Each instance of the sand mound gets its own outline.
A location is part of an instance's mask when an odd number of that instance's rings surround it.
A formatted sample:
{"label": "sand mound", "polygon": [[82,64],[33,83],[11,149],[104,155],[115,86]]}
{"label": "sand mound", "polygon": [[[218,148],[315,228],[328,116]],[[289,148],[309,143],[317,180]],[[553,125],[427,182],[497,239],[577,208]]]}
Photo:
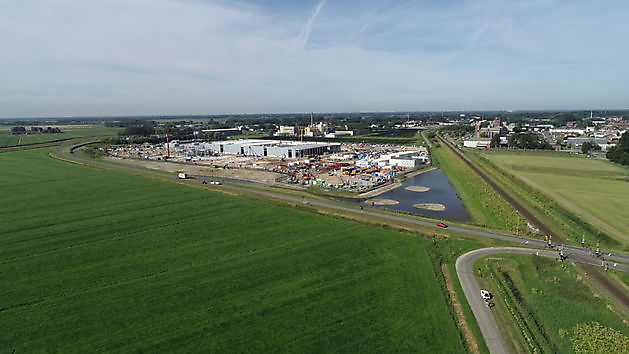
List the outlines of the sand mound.
{"label": "sand mound", "polygon": [[414,204],[413,207],[421,209],[423,209],[435,211],[443,211],[446,209],[444,205],[443,204],[431,203],[421,203],[419,204]]}
{"label": "sand mound", "polygon": [[430,190],[430,188],[429,187],[419,186],[407,186],[409,187],[405,187],[405,191],[406,190],[417,192],[426,192]]}
{"label": "sand mound", "polygon": [[367,204],[371,205],[373,202],[373,205],[394,205],[399,204],[399,202],[395,200],[387,199],[379,199],[375,198],[377,199],[370,199],[365,201],[364,203]]}

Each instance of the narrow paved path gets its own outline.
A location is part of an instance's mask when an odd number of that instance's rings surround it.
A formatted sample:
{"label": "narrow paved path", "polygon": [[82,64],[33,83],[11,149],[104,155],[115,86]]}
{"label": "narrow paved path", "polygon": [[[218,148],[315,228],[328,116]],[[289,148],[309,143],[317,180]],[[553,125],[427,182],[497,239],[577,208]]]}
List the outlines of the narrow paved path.
{"label": "narrow paved path", "polygon": [[[480,258],[490,255],[507,253],[514,254],[528,254],[553,258],[557,258],[557,252],[554,251],[512,247],[492,247],[473,250],[462,255],[457,259],[455,267],[464,293],[480,328],[482,334],[490,353],[507,353],[491,309],[486,306],[480,295],[480,287],[473,273],[473,268],[474,262]],[[600,261],[586,256],[578,255],[572,255],[565,261],[570,261],[593,265],[601,265]],[[626,272],[629,272],[629,265],[617,265],[616,269]]]}

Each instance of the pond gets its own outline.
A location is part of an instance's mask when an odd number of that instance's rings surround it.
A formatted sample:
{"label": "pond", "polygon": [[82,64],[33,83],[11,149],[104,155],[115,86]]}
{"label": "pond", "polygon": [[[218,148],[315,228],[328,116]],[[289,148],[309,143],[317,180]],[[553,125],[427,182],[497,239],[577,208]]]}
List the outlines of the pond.
{"label": "pond", "polygon": [[[447,178],[440,169],[435,169],[406,179],[399,188],[384,193],[376,197],[367,199],[355,199],[353,200],[343,199],[344,201],[361,202],[371,206],[370,201],[375,201],[374,208],[384,208],[412,213],[441,219],[466,222],[471,220],[471,218],[465,209],[463,203],[456,193],[456,191],[449,182]],[[377,205],[379,199],[384,204],[392,204],[394,200],[399,203],[392,205]],[[418,208],[414,206],[420,204],[426,208]]]}

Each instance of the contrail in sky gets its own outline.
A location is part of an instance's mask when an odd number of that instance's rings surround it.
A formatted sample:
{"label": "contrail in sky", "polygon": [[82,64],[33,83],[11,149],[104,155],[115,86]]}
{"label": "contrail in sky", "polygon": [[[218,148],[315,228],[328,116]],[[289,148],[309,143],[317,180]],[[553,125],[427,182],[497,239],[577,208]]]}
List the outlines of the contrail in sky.
{"label": "contrail in sky", "polygon": [[321,9],[325,3],[326,0],[322,0],[316,7],[314,12],[306,24],[303,31],[300,34],[298,38],[299,38],[301,46],[304,47],[307,43],[311,34],[313,25],[315,21],[318,16]]}

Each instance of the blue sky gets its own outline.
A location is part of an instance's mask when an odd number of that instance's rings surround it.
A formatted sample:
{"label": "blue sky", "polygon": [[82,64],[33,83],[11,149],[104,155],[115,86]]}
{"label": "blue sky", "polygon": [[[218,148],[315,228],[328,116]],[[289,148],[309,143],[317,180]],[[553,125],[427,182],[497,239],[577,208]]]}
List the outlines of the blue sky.
{"label": "blue sky", "polygon": [[625,18],[629,11],[628,1],[537,0],[429,1],[313,1],[105,0],[0,0],[0,117],[244,113],[271,112],[299,112],[518,109],[572,109],[629,108],[629,23]]}

